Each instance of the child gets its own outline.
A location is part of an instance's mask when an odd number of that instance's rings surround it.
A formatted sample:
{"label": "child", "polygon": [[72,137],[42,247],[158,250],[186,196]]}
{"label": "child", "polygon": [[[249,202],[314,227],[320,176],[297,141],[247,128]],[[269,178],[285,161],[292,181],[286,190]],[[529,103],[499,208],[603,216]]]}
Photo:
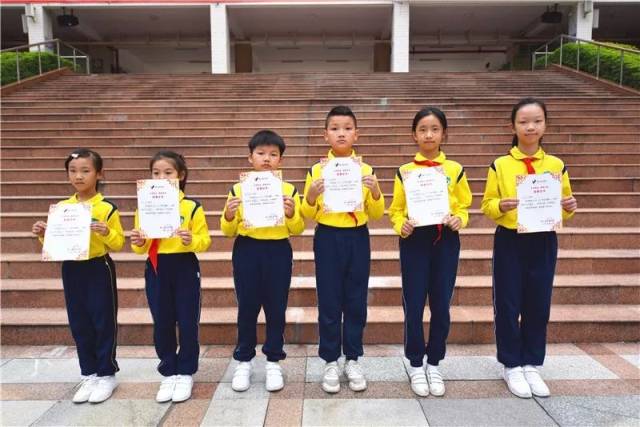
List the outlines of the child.
{"label": "child", "polygon": [[561,202],[563,219],[569,219],[577,208],[577,202],[572,195],[568,173],[562,161],[556,157],[546,154],[540,146],[546,128],[547,110],[544,102],[531,98],[526,98],[517,103],[513,108],[511,115],[512,130],[514,135],[510,154],[497,158],[490,167],[481,208],[484,214],[495,221],[498,226],[495,233],[493,256],[493,292],[497,358],[504,366],[504,378],[511,392],[520,398],[529,398],[533,395],[544,397],[551,394],[535,367],[543,365],[546,343],[546,330],[550,312],[552,288],[557,256],[557,238],[555,232],[543,232],[526,234],[517,234],[517,222],[516,175],[541,173],[562,173],[562,198]]}
{"label": "child", "polygon": [[[265,386],[268,391],[277,391],[285,386],[279,361],[285,358],[286,354],[283,350],[284,341],[285,315],[292,272],[292,250],[288,236],[303,233],[304,222],[299,212],[300,203],[297,191],[291,183],[283,182],[282,186],[285,215],[285,224],[281,226],[260,228],[247,228],[243,222],[243,208],[241,204],[242,190],[239,182],[232,187],[221,220],[221,231],[228,237],[237,236],[234,244],[232,258],[235,288],[238,305],[238,341],[233,356],[239,363],[235,370],[232,382],[232,389],[236,391],[245,391],[250,387],[251,361],[256,354],[256,324],[260,308],[264,309],[266,320],[266,340],[261,350],[267,356],[266,369],[266,382]],[[269,130],[262,130],[255,134],[249,142],[249,162],[257,172],[275,170],[279,168],[285,148],[284,140],[276,133]]]}
{"label": "child", "polygon": [[[120,251],[124,243],[124,235],[117,207],[98,191],[100,181],[103,177],[103,162],[101,156],[95,151],[81,148],[72,152],[65,161],[65,167],[69,180],[76,191],[74,195],[59,203],[64,204],[88,203],[92,208],[89,259],[84,261],[63,261],[62,266],[62,279],[69,323],[76,346],[83,380],[72,399],[74,403],[90,402],[95,403],[103,402],[110,397],[117,386],[115,374],[119,369],[116,359],[117,325],[117,293],[115,265],[109,255],[109,251]],[[43,243],[46,224],[42,221],[37,221],[31,229]]]}
{"label": "child", "polygon": [[[199,262],[194,252],[204,252],[210,245],[211,241],[202,205],[196,200],[185,197],[183,192],[187,181],[188,172],[185,160],[182,155],[169,151],[160,151],[150,161],[151,178],[156,179],[179,179],[180,193],[180,212],[181,226],[175,237],[160,239],[147,239],[139,227],[138,211],[135,215],[135,227],[131,234],[131,244],[133,251],[139,254],[148,253],[145,271],[145,283],[147,298],[154,323],[154,344],[159,359],[158,372],[165,377],[156,396],[156,402],[181,402],[190,398],[193,383],[192,376],[198,369],[199,345],[198,336],[201,300],[201,283]],[[176,355],[177,344],[176,333],[176,324],[179,330],[179,350]]]}
{"label": "child", "polygon": [[[420,396],[427,396],[430,392],[435,396],[442,396],[445,392],[444,382],[437,365],[445,356],[447,338],[450,326],[449,306],[455,283],[460,249],[459,230],[468,224],[468,211],[472,197],[463,166],[447,158],[440,148],[447,138],[447,122],[445,114],[436,107],[426,107],[415,115],[412,126],[412,136],[419,150],[412,162],[402,165],[395,176],[393,199],[388,212],[395,231],[399,234],[400,258],[401,265],[405,332],[404,336],[405,356],[410,362],[409,373],[412,391]],[[447,177],[450,211],[442,225],[417,227],[409,220],[402,173],[425,167],[441,166]],[[425,350],[423,324],[423,312],[428,294],[431,314],[428,345]],[[426,353],[427,357],[426,377],[422,362]]]}
{"label": "child", "polygon": [[[315,163],[307,174],[301,210],[303,217],[314,219],[318,224],[315,230],[314,241],[315,268],[318,304],[319,342],[319,356],[326,362],[322,382],[323,391],[336,394],[340,389],[339,368],[337,362],[343,350],[346,357],[345,371],[351,390],[360,391],[367,389],[366,380],[358,363],[358,357],[363,355],[363,334],[367,313],[367,295],[370,270],[370,244],[367,223],[369,219],[380,219],[384,213],[384,199],[372,167],[364,163],[361,168],[363,187],[364,211],[343,213],[329,213],[324,211],[323,202],[324,183],[321,163]],[[324,139],[330,144],[329,158],[356,156],[352,148],[358,137],[357,120],[351,109],[345,106],[337,106],[328,113],[325,123]]]}

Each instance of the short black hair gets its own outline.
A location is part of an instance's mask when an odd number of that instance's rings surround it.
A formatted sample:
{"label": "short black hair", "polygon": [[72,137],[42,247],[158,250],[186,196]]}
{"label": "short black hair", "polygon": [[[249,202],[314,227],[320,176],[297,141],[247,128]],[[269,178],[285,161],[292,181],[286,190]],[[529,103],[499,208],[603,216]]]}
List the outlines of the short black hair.
{"label": "short black hair", "polygon": [[447,130],[448,125],[445,113],[438,108],[431,106],[427,106],[422,109],[416,113],[413,120],[412,127],[412,132],[415,132],[418,124],[422,118],[426,117],[430,115],[434,115],[439,121],[444,130]]}
{"label": "short black hair", "polygon": [[180,175],[184,173],[184,177],[179,180],[179,186],[180,190],[184,191],[187,182],[188,172],[186,161],[182,155],[178,153],[172,151],[166,150],[161,150],[154,155],[151,160],[149,165],[149,169],[152,170],[155,163],[160,160],[163,159],[169,160],[173,165],[178,173]]}
{"label": "short black hair", "polygon": [[[521,99],[512,109],[511,116],[511,124],[515,126],[515,122],[516,116],[518,111],[525,106],[530,105],[537,105],[543,110],[545,121],[547,120],[547,108],[544,102],[536,98],[530,97]],[[518,146],[518,140],[517,135],[514,135],[512,141],[512,147]],[[542,143],[542,137],[539,142]]]}
{"label": "short black hair", "polygon": [[328,127],[329,121],[331,117],[336,116],[348,116],[352,118],[354,122],[354,125],[357,129],[357,120],[355,115],[351,109],[347,106],[340,105],[342,106],[337,106],[332,108],[327,115],[325,122],[325,129],[329,128]]}
{"label": "short black hair", "polygon": [[[78,148],[70,153],[65,161],[64,165],[67,172],[69,171],[69,165],[72,160],[79,158],[90,158],[94,167],[98,173],[103,171],[103,160],[101,156],[95,151],[85,148]],[[95,188],[97,192],[101,185],[100,180],[97,180]]]}
{"label": "short black hair", "polygon": [[262,146],[266,146],[270,145],[278,147],[281,157],[285,151],[286,147],[285,143],[283,139],[280,135],[275,132],[271,130],[260,130],[251,138],[248,144],[249,150],[251,154],[257,147]]}

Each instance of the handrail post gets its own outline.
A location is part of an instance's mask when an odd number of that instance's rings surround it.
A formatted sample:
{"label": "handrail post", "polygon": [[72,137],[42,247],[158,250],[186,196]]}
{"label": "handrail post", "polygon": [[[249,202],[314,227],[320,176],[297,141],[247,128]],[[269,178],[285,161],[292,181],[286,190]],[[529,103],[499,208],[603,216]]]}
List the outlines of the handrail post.
{"label": "handrail post", "polygon": [[580,41],[578,38],[577,43],[577,55],[576,66],[576,70],[579,71],[580,69]]}
{"label": "handrail post", "polygon": [[74,48],[72,49],[73,59],[73,71],[75,72],[77,71],[76,56],[76,49]]}
{"label": "handrail post", "polygon": [[560,50],[559,61],[559,65],[562,66],[563,60],[563,35],[561,35],[560,38]]}
{"label": "handrail post", "polygon": [[91,74],[90,69],[90,60],[89,56],[85,55],[86,69],[86,74],[89,75]]}
{"label": "handrail post", "polygon": [[21,79],[20,78],[20,72],[19,55],[19,51],[16,51],[16,63],[17,79],[18,83]]}
{"label": "handrail post", "polygon": [[597,56],[596,73],[596,79],[599,79],[600,63],[600,45],[598,45],[597,50]]}
{"label": "handrail post", "polygon": [[42,75],[42,71],[41,54],[41,46],[42,45],[38,44],[38,59],[39,71],[39,75]]}
{"label": "handrail post", "polygon": [[56,51],[57,55],[58,69],[62,68],[61,67],[60,47],[60,41],[58,40],[56,40]]}
{"label": "handrail post", "polygon": [[622,50],[619,52],[621,53],[620,58],[620,78],[619,85],[622,86],[623,80],[624,58],[624,51]]}
{"label": "handrail post", "polygon": [[545,47],[545,70],[548,66],[548,44],[546,44]]}

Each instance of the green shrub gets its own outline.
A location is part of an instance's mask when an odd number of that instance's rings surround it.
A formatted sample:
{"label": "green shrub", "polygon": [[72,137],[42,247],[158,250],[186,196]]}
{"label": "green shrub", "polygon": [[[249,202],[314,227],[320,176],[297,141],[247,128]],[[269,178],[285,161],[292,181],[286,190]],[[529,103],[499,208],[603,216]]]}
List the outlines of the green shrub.
{"label": "green shrub", "polygon": [[[5,52],[0,54],[0,84],[3,86],[17,81],[16,56],[19,55],[20,76],[20,80],[34,76],[39,74],[38,52],[21,52],[17,54],[16,52]],[[40,52],[40,58],[43,73],[49,71],[54,70],[58,68],[58,60],[57,55],[49,52]],[[73,62],[65,59],[61,59],[61,67],[67,67],[73,70]],[[80,66],[77,70],[80,71]]]}
{"label": "green shrub", "polygon": [[[600,46],[600,61],[599,74],[600,78],[606,79],[616,83],[620,82],[620,50],[607,48]],[[623,60],[623,84],[630,87],[640,90],[640,54],[625,52]],[[584,43],[580,43],[579,71],[585,72],[595,76],[597,69],[598,46]],[[563,45],[562,54],[562,65],[572,68],[577,69],[578,55],[578,43],[568,43]],[[549,54],[547,60],[548,64],[560,64],[560,47]],[[543,55],[536,60],[536,67],[544,67],[545,60]],[[635,46],[607,43],[609,45],[633,49],[637,49]]]}

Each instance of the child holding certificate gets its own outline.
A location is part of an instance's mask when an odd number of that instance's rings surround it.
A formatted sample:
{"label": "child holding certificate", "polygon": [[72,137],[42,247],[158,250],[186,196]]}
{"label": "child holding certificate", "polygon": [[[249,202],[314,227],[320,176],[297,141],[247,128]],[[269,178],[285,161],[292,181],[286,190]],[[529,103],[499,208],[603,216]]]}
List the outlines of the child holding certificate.
{"label": "child holding certificate", "polygon": [[[490,166],[481,208],[484,214],[498,224],[494,239],[493,262],[493,289],[497,360],[504,365],[504,378],[511,392],[520,398],[529,398],[533,395],[544,397],[551,393],[535,367],[543,365],[545,356],[546,332],[550,311],[552,288],[557,257],[557,239],[555,231],[559,222],[572,216],[577,207],[577,202],[572,195],[568,173],[562,161],[556,157],[546,154],[540,146],[546,128],[547,110],[544,102],[531,98],[526,98],[517,103],[512,109],[511,122],[514,135],[511,149],[508,155],[497,158]],[[519,203],[518,182],[529,174],[538,174],[541,181],[555,175],[561,188],[557,195],[557,218],[548,222],[547,231],[528,233],[525,225],[517,226],[522,221]],[[545,186],[541,186],[535,191],[544,196]]]}
{"label": "child holding certificate", "polygon": [[361,161],[352,148],[358,137],[357,120],[350,108],[338,105],[329,112],[325,121],[324,139],[328,142],[331,148],[326,159],[312,166],[307,174],[301,210],[303,216],[314,220],[318,223],[314,236],[315,271],[318,303],[319,343],[319,356],[326,362],[322,382],[323,391],[334,394],[340,390],[340,368],[337,362],[343,351],[346,357],[344,372],[353,391],[366,390],[367,383],[357,359],[363,355],[363,335],[367,314],[367,296],[371,257],[369,235],[367,223],[370,219],[380,219],[384,213],[384,199],[372,167]]}
{"label": "child holding certificate", "polygon": [[[109,255],[110,251],[120,251],[124,243],[124,235],[117,207],[98,192],[99,182],[103,175],[103,161],[99,154],[94,151],[82,148],[72,152],[65,161],[65,167],[69,180],[77,192],[68,199],[60,202],[59,205],[89,204],[91,208],[90,238],[88,259],[81,261],[62,261],[62,278],[69,324],[75,342],[83,380],[73,397],[74,403],[90,402],[95,403],[102,402],[110,397],[117,385],[115,374],[119,369],[116,359],[117,321],[117,294],[115,266]],[[47,224],[41,220],[32,226],[32,230],[43,242]]]}
{"label": "child holding certificate", "polygon": [[238,341],[232,357],[238,362],[232,381],[232,388],[236,391],[245,391],[250,387],[252,366],[257,341],[256,330],[257,317],[262,307],[266,320],[266,340],[261,350],[267,358],[265,387],[269,391],[276,391],[284,388],[284,381],[279,361],[286,357],[283,347],[284,343],[285,317],[292,272],[292,249],[288,237],[304,231],[304,223],[299,211],[300,203],[298,192],[292,184],[282,181],[277,173],[285,150],[285,143],[278,134],[269,130],[261,130],[249,140],[249,161],[255,172],[243,174],[242,181],[231,188],[221,221],[221,230],[225,236],[235,237],[232,257],[234,282],[238,306]]}
{"label": "child holding certificate", "polygon": [[[136,211],[134,229],[131,233],[131,247],[137,254],[148,254],[145,270],[145,282],[147,298],[154,324],[154,345],[160,361],[158,368],[159,373],[164,376],[155,400],[161,402],[173,401],[180,402],[190,398],[193,383],[192,376],[198,369],[199,345],[198,335],[201,300],[201,283],[199,262],[195,253],[207,250],[211,242],[203,207],[198,201],[186,197],[183,192],[187,181],[188,171],[183,156],[171,151],[160,151],[151,159],[150,168],[152,179],[179,180],[179,228],[172,237],[151,239],[146,237],[143,231],[145,224],[141,224],[138,211]],[[176,354],[178,343],[176,336],[176,324],[179,329],[179,350]]]}
{"label": "child holding certificate", "polygon": [[[467,225],[469,208],[472,197],[463,166],[447,158],[440,148],[447,138],[447,119],[442,111],[434,107],[426,107],[415,115],[412,125],[412,137],[418,146],[418,151],[412,162],[401,165],[395,177],[393,199],[389,209],[389,216],[394,229],[399,236],[400,258],[402,278],[403,305],[405,317],[404,352],[410,363],[409,374],[412,391],[420,396],[442,396],[445,392],[443,378],[438,369],[439,362],[444,358],[450,325],[450,303],[456,279],[460,248],[459,230]],[[423,327],[423,315],[427,296],[431,315],[428,344],[426,348]],[[427,358],[426,370],[422,367],[425,354]],[[438,207],[440,199],[444,199],[443,208]],[[433,215],[426,215],[433,209]]]}

